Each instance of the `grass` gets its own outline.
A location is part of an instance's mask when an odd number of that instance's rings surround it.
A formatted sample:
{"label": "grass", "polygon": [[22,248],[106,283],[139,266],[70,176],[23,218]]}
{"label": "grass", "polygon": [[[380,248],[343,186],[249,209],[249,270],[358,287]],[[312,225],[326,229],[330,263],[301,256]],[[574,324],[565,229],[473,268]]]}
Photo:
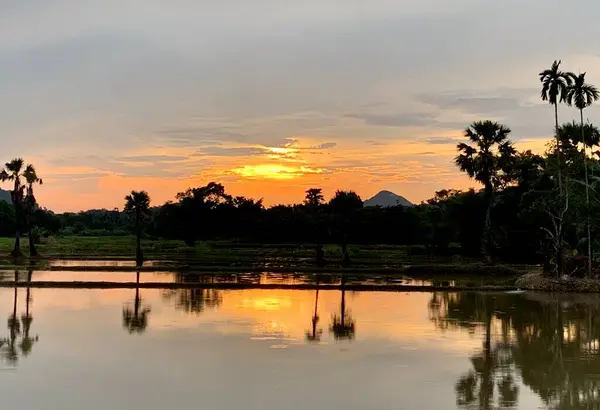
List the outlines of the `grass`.
{"label": "grass", "polygon": [[[413,247],[385,245],[351,245],[348,249],[351,255],[352,267],[343,269],[339,264],[342,249],[337,244],[324,245],[325,256],[329,263],[324,269],[317,269],[314,264],[315,253],[313,244],[254,244],[219,241],[198,243],[192,248],[177,240],[157,240],[143,239],[142,244],[145,260],[158,261],[152,266],[136,267],[102,267],[94,266],[50,267],[47,261],[52,259],[109,260],[133,260],[135,253],[135,238],[128,236],[106,237],[82,237],[67,236],[46,239],[37,247],[41,257],[36,259],[25,257],[16,260],[9,256],[15,239],[9,238],[0,238],[0,269],[23,269],[29,267],[36,269],[75,270],[167,271],[217,273],[264,272],[313,272],[371,274],[403,274],[413,276],[488,276],[509,277],[516,276],[531,268],[499,265],[485,266],[475,260],[449,257],[433,257],[412,252]],[[27,238],[23,238],[22,248],[24,255],[28,254]]]}

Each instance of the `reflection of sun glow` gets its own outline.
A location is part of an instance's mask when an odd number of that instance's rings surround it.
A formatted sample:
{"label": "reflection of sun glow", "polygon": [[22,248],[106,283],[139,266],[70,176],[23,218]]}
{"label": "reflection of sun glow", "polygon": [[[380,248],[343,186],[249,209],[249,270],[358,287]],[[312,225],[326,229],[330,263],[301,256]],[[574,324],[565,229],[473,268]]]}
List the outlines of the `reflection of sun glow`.
{"label": "reflection of sun glow", "polygon": [[313,168],[302,166],[298,167],[273,164],[260,164],[258,165],[245,165],[245,166],[233,169],[232,172],[240,176],[248,178],[282,179],[291,179],[302,176],[306,174],[319,174],[325,172],[325,170],[321,168]]}
{"label": "reflection of sun glow", "polygon": [[266,298],[252,299],[244,299],[241,304],[242,308],[251,308],[257,310],[270,311],[279,310],[282,308],[288,308],[292,306],[291,302],[289,299],[273,297],[264,297]]}

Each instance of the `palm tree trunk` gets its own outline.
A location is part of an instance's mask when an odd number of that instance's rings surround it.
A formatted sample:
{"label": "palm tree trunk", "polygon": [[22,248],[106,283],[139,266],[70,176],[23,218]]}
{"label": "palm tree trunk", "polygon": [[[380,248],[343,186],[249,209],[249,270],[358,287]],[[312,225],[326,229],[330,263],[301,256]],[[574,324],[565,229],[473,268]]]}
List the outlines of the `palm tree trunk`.
{"label": "palm tree trunk", "polygon": [[32,233],[32,229],[30,227],[28,237],[29,247],[29,251],[30,257],[37,257],[38,255],[38,253],[35,244],[35,239]]}
{"label": "palm tree trunk", "polygon": [[559,192],[561,196],[563,192],[562,175],[562,155],[560,147],[559,129],[558,116],[558,105],[554,103],[555,113],[555,127],[556,149],[558,165],[558,180]]}
{"label": "palm tree trunk", "polygon": [[345,284],[346,280],[345,275],[342,275],[341,283],[342,287],[341,304],[340,309],[341,307],[341,325],[342,329],[345,329],[345,315],[346,311],[345,294]]}
{"label": "palm tree trunk", "polygon": [[136,262],[136,266],[141,266],[143,263],[143,258],[141,248],[141,241],[140,220],[140,215],[138,210],[136,210]]}
{"label": "palm tree trunk", "polygon": [[587,234],[588,268],[588,277],[592,277],[592,259],[593,261],[591,238],[590,215],[590,209],[589,186],[588,170],[587,161],[587,144],[585,138],[584,126],[583,117],[583,110],[580,108],[581,128],[582,140],[584,147],[584,167],[585,177],[586,207],[586,222]]}
{"label": "palm tree trunk", "polygon": [[17,257],[21,256],[22,254],[20,240],[20,232],[17,228],[17,230],[15,234],[15,241],[14,248],[12,252],[12,256]]}
{"label": "palm tree trunk", "polygon": [[483,230],[482,241],[482,248],[481,250],[484,256],[486,263],[491,263],[492,261],[491,249],[492,245],[491,234],[491,206],[492,202],[493,188],[490,184],[486,184],[484,191],[486,207],[486,211]]}

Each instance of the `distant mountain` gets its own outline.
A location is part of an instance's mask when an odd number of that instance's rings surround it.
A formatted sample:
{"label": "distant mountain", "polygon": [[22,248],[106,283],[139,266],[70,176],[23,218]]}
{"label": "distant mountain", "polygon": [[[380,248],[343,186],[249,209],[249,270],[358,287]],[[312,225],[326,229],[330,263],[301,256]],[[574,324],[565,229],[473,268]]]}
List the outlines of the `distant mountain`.
{"label": "distant mountain", "polygon": [[5,201],[9,203],[12,203],[10,192],[6,190],[4,190],[0,188],[0,201]]}
{"label": "distant mountain", "polygon": [[383,190],[371,198],[365,201],[364,204],[365,207],[373,206],[390,207],[399,205],[406,206],[412,206],[414,205],[403,197],[389,191]]}

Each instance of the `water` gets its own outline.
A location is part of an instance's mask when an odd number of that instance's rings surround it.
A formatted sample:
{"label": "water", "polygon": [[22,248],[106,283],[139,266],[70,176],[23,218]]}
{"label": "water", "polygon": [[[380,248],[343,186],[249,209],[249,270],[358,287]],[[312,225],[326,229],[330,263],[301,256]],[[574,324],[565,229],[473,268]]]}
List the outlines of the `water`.
{"label": "water", "polygon": [[267,290],[222,291],[213,289],[179,290],[141,289],[91,290],[0,288],[0,316],[4,311],[6,328],[1,332],[0,396],[5,407],[42,410],[173,409],[355,409],[558,408],[565,409],[586,408],[584,402],[598,404],[600,365],[600,296],[566,296],[557,301],[549,295],[525,294],[343,292],[317,291]]}
{"label": "water", "polygon": [[[316,274],[300,273],[286,273],[264,272],[240,273],[231,274],[223,273],[214,274],[206,273],[198,274],[157,271],[159,272],[140,272],[139,277],[139,283],[232,283],[252,285],[292,285],[315,284],[317,279]],[[85,282],[102,282],[125,283],[137,281],[137,273],[126,271],[56,270],[47,271],[42,270],[33,272],[19,271],[15,275],[15,271],[0,271],[0,282],[11,282],[17,280],[25,283],[31,274],[31,281],[36,282],[42,281]],[[417,279],[395,275],[359,275],[355,277],[349,277],[345,278],[347,284],[414,286],[431,286],[435,285],[454,286],[457,281],[439,280],[429,280]],[[342,279],[340,275],[319,275],[320,284],[340,284]]]}

